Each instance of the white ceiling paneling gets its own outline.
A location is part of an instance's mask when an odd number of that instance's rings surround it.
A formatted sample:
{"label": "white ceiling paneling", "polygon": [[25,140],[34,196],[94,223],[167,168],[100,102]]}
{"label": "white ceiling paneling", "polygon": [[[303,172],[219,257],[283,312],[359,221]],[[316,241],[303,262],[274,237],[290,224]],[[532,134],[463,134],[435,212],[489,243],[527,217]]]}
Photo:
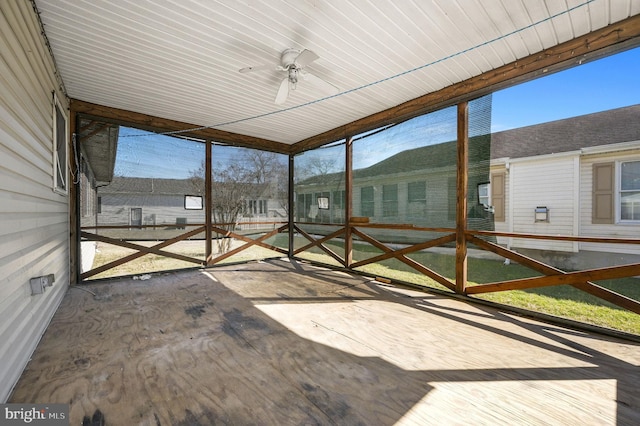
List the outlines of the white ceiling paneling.
{"label": "white ceiling paneling", "polygon": [[[640,10],[640,0],[326,0],[147,0],[35,0],[69,97],[84,101],[265,139],[291,144],[448,86],[637,14]],[[341,93],[333,98],[304,79],[283,105],[274,105],[275,95],[284,73],[275,69],[285,48],[310,49],[321,57],[304,69],[336,85]],[[272,63],[273,69],[239,74],[239,68]]]}

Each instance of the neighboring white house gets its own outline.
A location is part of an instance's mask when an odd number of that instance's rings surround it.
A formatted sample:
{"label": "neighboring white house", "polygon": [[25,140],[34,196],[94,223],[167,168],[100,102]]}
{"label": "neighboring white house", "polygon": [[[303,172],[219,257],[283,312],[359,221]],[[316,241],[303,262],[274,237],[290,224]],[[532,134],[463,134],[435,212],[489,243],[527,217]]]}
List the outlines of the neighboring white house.
{"label": "neighboring white house", "polygon": [[[495,230],[507,232],[593,237],[640,238],[640,105],[626,107],[492,134],[491,185],[491,203],[495,210]],[[499,238],[498,242],[524,252],[528,249],[543,250],[547,252],[538,254],[557,264],[577,268],[587,265],[602,266],[639,261],[640,245],[603,244],[510,238]],[[536,219],[536,211],[546,207],[548,217]]]}
{"label": "neighboring white house", "polygon": [[[54,63],[41,33],[42,29],[31,3],[27,1],[1,1],[0,6],[0,113],[0,278],[0,402],[6,401],[12,388],[19,377],[69,286],[70,275],[69,266],[70,248],[69,207],[68,189],[71,184],[67,163],[67,145],[69,130],[68,103],[62,88],[62,83],[56,76]],[[31,279],[51,275],[55,280],[43,293],[32,295]]]}
{"label": "neighboring white house", "polygon": [[[487,136],[471,138],[470,148],[476,155],[476,164],[470,164],[468,208],[469,228],[516,233],[577,236],[640,238],[640,105],[636,105],[492,134],[490,140]],[[456,142],[448,142],[404,151],[363,169],[353,171],[353,216],[368,216],[372,223],[407,223],[427,227],[455,227],[455,182]],[[548,240],[498,237],[497,242],[522,252],[529,252],[558,266],[576,269],[586,265],[608,265],[639,261],[640,245],[599,244]],[[296,220],[304,222],[343,223],[343,174],[331,174],[307,179],[296,185]],[[390,242],[413,241],[417,233],[375,230],[376,235]],[[318,213],[318,199],[328,199],[324,216]],[[490,160],[490,170],[482,161],[483,155]]]}

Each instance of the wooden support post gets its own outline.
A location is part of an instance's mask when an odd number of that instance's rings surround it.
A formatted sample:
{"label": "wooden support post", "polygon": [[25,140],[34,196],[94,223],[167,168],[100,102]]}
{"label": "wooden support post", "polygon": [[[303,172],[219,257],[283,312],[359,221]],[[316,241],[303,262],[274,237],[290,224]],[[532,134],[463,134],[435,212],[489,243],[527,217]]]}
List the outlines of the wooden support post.
{"label": "wooden support post", "polygon": [[294,155],[289,155],[289,166],[288,199],[288,232],[289,240],[288,238],[289,245],[288,256],[290,259],[294,257],[294,212],[295,203],[294,196]]}
{"label": "wooden support post", "polygon": [[205,266],[207,266],[212,256],[212,203],[213,199],[212,192],[212,143],[211,139],[206,139],[205,144],[206,144],[205,153],[205,192],[204,196],[205,210],[205,239],[206,243],[205,248]]}
{"label": "wooden support post", "polygon": [[457,120],[457,153],[456,218],[456,277],[455,289],[456,293],[464,294],[466,290],[467,278],[467,245],[466,241],[468,174],[468,102],[463,102],[458,105]]}
{"label": "wooden support post", "polygon": [[345,208],[345,248],[344,259],[345,267],[350,268],[353,260],[353,247],[351,222],[353,204],[352,203],[353,181],[353,175],[352,171],[353,161],[352,137],[348,137],[346,141],[345,168],[345,198],[344,202]]}

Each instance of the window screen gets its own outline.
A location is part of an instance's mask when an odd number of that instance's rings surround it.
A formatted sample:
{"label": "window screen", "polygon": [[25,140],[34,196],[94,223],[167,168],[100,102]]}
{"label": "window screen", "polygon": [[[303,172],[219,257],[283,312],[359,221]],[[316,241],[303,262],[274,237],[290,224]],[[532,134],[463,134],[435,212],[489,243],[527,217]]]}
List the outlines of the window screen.
{"label": "window screen", "polygon": [[[111,243],[88,238],[82,242],[83,272],[135,253],[135,250],[119,245],[120,240],[140,246],[153,246],[162,242],[173,241],[163,251],[192,258],[194,262],[153,254],[147,254],[94,277],[121,275],[198,266],[205,258],[205,231],[199,231],[206,223],[207,201],[210,205],[213,228],[212,257],[219,256],[240,245],[240,239],[229,238],[227,232],[238,233],[253,239],[272,231],[288,220],[288,156],[257,150],[227,146],[214,143],[211,149],[211,194],[206,194],[206,145],[204,141],[169,135],[162,135],[81,117],[79,123],[80,154],[86,161],[80,182],[82,210],[81,226],[85,232],[111,239]],[[254,247],[227,260],[232,261],[262,258],[282,254]],[[281,248],[288,246],[288,237],[282,233],[264,241]]]}

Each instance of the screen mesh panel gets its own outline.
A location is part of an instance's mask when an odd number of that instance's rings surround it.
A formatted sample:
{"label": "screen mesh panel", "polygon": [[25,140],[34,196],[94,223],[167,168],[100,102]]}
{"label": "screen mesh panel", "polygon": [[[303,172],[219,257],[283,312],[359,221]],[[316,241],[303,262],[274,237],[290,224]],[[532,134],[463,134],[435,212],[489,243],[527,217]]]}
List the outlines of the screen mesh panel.
{"label": "screen mesh panel", "polygon": [[[294,219],[298,227],[314,239],[321,238],[334,232],[342,227],[345,222],[345,208],[346,204],[345,193],[345,171],[346,145],[341,142],[336,144],[315,149],[294,156]],[[334,265],[341,265],[338,261],[318,247],[313,247],[298,254],[300,257]],[[328,242],[325,246],[340,255],[344,256],[344,247],[343,236]],[[301,233],[296,233],[294,240],[294,250],[308,245],[311,241]]]}
{"label": "screen mesh panel", "polygon": [[300,222],[310,222],[328,224],[345,224],[345,143],[330,146],[311,150],[295,156],[294,161],[295,172],[294,179],[295,221]]}
{"label": "screen mesh panel", "polygon": [[[637,83],[640,50],[636,48],[493,93],[491,147],[489,179],[478,187],[479,204],[494,217],[493,228],[503,234],[494,239],[499,245],[536,262],[570,273],[594,269],[609,269],[612,273],[618,266],[640,264],[640,244],[621,244],[607,239],[628,239],[639,241],[640,221],[638,196],[640,185],[640,92]],[[569,285],[553,285],[477,296],[593,323],[630,329],[634,313],[613,309],[614,305]],[[525,260],[520,261],[515,255],[507,259],[471,245],[468,279],[473,284],[542,276]],[[640,300],[638,278],[604,279],[595,283],[635,300]],[[605,319],[619,317],[617,324]],[[471,217],[469,227],[474,229]]]}
{"label": "screen mesh panel", "polygon": [[[353,206],[354,216],[368,217],[370,223],[406,224],[418,227],[439,228],[455,228],[456,220],[457,132],[457,107],[450,107],[395,125],[356,136],[353,143]],[[469,102],[469,139],[468,214],[468,226],[477,229],[491,230],[493,217],[489,210],[479,203],[482,184],[489,183],[489,171],[491,112],[491,95]],[[417,241],[426,235],[420,235],[417,239],[414,231],[404,232],[395,229],[391,231],[374,231],[381,239],[395,243]]]}
{"label": "screen mesh panel", "polygon": [[[206,144],[202,141],[152,133],[84,118],[80,118],[77,151],[81,167],[78,177],[80,200],[80,223],[83,231],[97,235],[85,238],[82,243],[83,273],[135,254],[140,248],[129,245],[151,247],[156,253],[147,254],[92,277],[139,274],[154,271],[200,266],[206,259],[205,226],[206,203],[211,203],[214,232],[212,257],[222,255],[246,243],[239,238],[228,237],[229,231],[252,240],[272,231],[288,220],[288,156],[261,151],[213,144],[212,150],[212,189],[210,198],[205,192]],[[274,251],[256,246],[223,260],[229,262],[274,256]],[[275,235],[262,242],[287,249],[288,243],[286,235]]]}
{"label": "screen mesh panel", "polygon": [[[224,231],[232,231],[237,234],[255,239],[275,230],[288,221],[288,156],[259,150],[219,145],[214,145],[212,149],[212,219],[214,227]],[[226,259],[221,263],[261,259],[267,257],[279,256],[277,252],[256,245]],[[225,238],[223,234],[216,234],[215,247],[218,253],[224,253],[248,243],[239,239]],[[263,242],[285,249],[289,247],[287,234],[276,234]]]}
{"label": "screen mesh panel", "polygon": [[[419,243],[453,232],[456,224],[457,130],[457,107],[451,107],[415,118],[404,122],[354,136],[352,143],[353,172],[352,203],[352,217],[373,224],[388,224],[388,227],[377,228],[362,226],[360,230],[380,243],[398,247]],[[308,151],[295,157],[295,220],[302,230],[316,236],[329,235],[341,228],[327,225],[344,223],[345,144],[331,146]],[[480,184],[487,184],[489,180],[491,97],[487,96],[469,103],[469,187],[468,192],[469,226],[487,230],[493,229],[491,212],[479,204]],[[353,260],[357,262],[372,256],[382,254],[384,250],[359,235],[354,235]],[[344,256],[343,234],[326,243],[338,254]],[[306,254],[335,262],[335,257],[315,247]],[[296,248],[308,245],[308,239],[301,239]],[[420,228],[448,228],[443,231]],[[446,250],[452,250],[453,244],[447,244]]]}

